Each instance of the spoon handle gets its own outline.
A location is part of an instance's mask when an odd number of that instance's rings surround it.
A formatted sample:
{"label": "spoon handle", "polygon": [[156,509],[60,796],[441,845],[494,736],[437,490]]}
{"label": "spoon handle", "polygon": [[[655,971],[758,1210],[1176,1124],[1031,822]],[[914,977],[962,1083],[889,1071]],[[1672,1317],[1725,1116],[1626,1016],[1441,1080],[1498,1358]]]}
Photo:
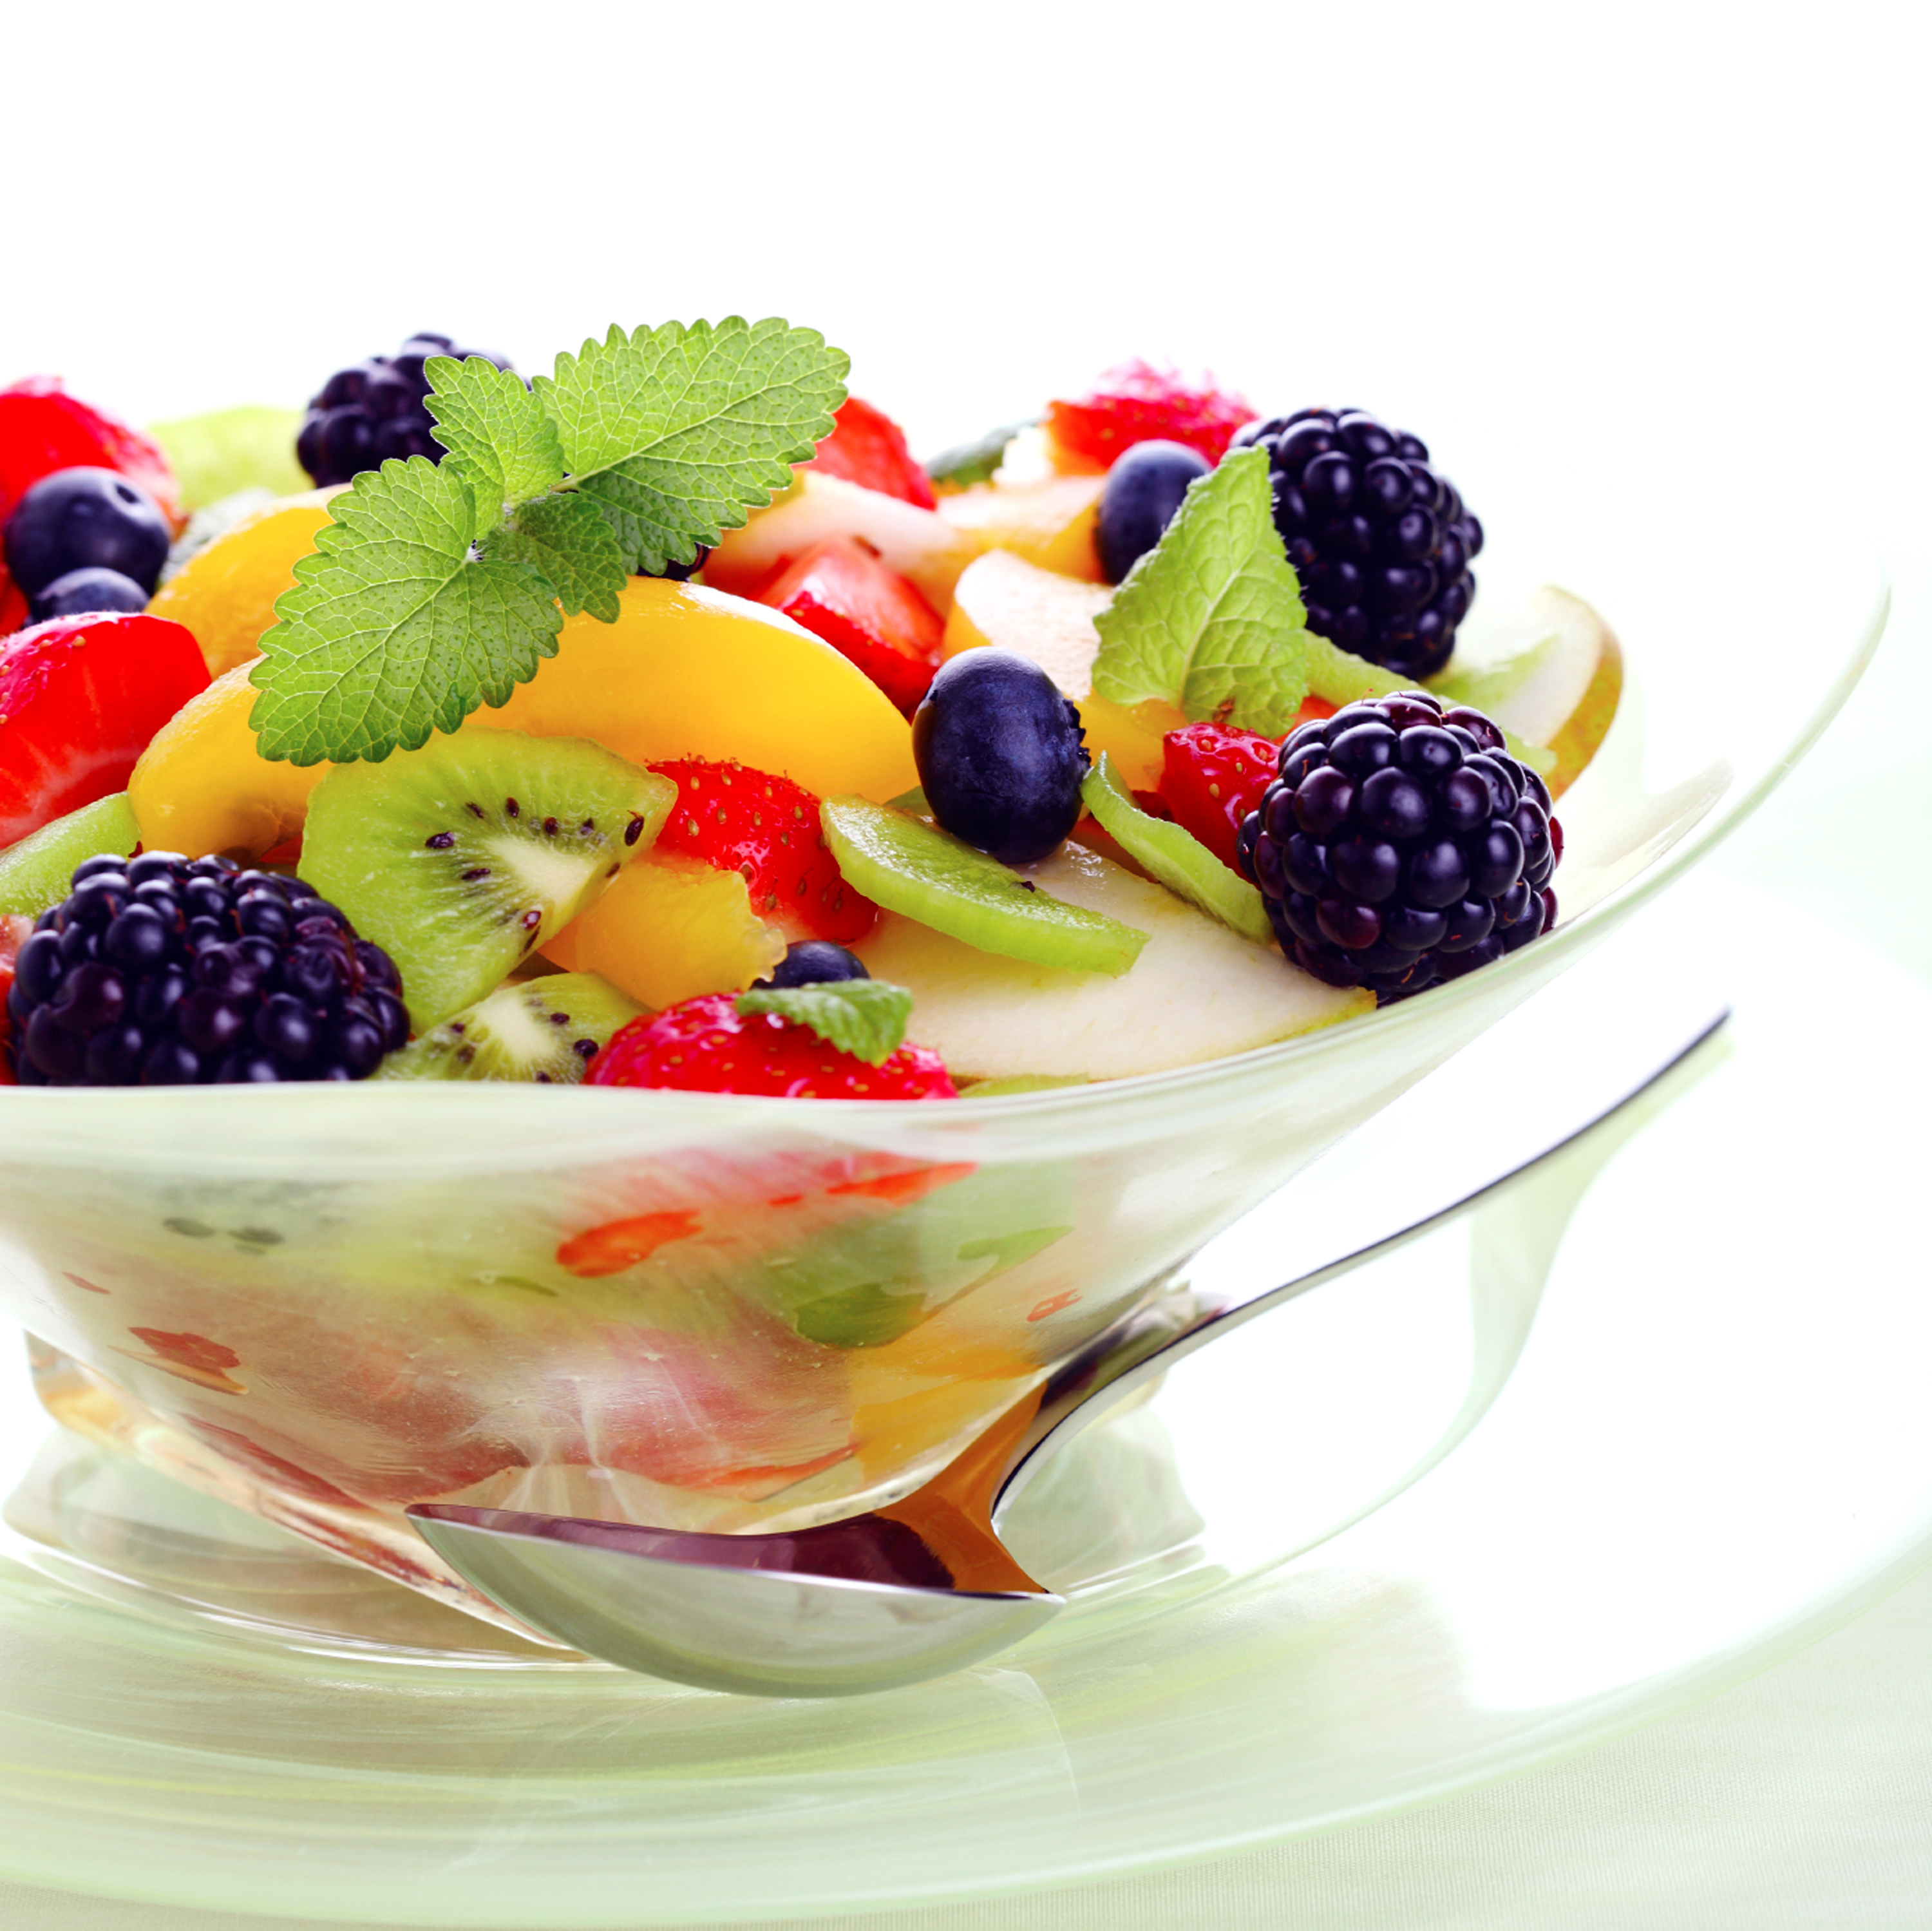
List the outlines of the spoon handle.
{"label": "spoon handle", "polygon": [[[1211,1244],[1189,1269],[1196,1279],[1249,1264],[1249,1278],[1231,1287],[1180,1287],[1130,1315],[1050,1380],[1024,1428],[995,1425],[1008,1453],[992,1505],[994,1523],[1045,1461],[1073,1434],[1184,1358],[1268,1311],[1415,1240],[1568,1146],[1654,1086],[1726,1024],[1730,1008],[1702,989],[1664,984],[1630,987],[1624,1008],[1585,1038],[1564,1037],[1559,1069],[1541,1081],[1526,1074],[1526,1056],[1512,1053],[1484,1079],[1474,1077],[1488,1056],[1481,1047],[1466,1050],[1414,1090],[1378,1120],[1372,1163],[1350,1163],[1346,1144]],[[1364,1242],[1364,1227],[1391,1229]]]}

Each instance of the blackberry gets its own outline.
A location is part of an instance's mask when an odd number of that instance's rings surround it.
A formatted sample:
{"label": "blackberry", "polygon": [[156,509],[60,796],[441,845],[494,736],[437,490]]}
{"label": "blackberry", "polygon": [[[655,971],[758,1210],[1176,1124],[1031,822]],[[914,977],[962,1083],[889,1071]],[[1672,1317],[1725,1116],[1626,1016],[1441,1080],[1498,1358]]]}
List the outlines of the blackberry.
{"label": "blackberry", "polygon": [[374,1072],[386,1053],[405,1044],[410,1029],[395,966],[379,947],[357,938],[345,916],[298,881],[239,867],[226,859],[149,852],[128,859],[109,854],[88,859],[74,872],[70,896],[42,914],[20,948],[8,1004],[9,1052],[22,1085],[114,1086],[361,1079]]}
{"label": "blackberry", "polygon": [[1243,824],[1236,847],[1242,869],[1261,889],[1280,944],[1288,958],[1328,984],[1371,987],[1384,1004],[1471,971],[1528,943],[1555,923],[1557,902],[1547,884],[1561,854],[1562,836],[1544,781],[1504,751],[1503,733],[1483,713],[1414,691],[1346,705],[1330,718],[1300,725],[1282,745],[1277,776]]}
{"label": "blackberry", "polygon": [[1309,410],[1250,425],[1237,434],[1234,446],[1258,446],[1268,451],[1272,474],[1275,520],[1302,587],[1310,629],[1342,649],[1421,682],[1445,665],[1476,588],[1468,565],[1483,546],[1483,530],[1452,485],[1430,464],[1427,446],[1412,434],[1392,431],[1365,411]]}
{"label": "blackberry", "polygon": [[318,488],[346,483],[360,473],[377,469],[386,459],[420,455],[440,462],[444,450],[433,438],[431,419],[424,404],[429,386],[423,367],[428,358],[446,355],[460,360],[479,356],[501,370],[511,368],[508,359],[479,350],[455,347],[448,336],[422,332],[407,339],[395,356],[376,356],[333,374],[310,402],[296,443],[298,459]]}

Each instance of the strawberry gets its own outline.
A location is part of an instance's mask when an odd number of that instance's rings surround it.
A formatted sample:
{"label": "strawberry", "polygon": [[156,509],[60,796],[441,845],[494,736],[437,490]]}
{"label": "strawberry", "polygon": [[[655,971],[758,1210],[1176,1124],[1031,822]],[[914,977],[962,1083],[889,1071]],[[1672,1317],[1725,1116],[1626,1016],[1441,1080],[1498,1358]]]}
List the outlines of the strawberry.
{"label": "strawberry", "polygon": [[885,413],[855,396],[849,396],[836,413],[833,433],[818,443],[812,464],[819,471],[898,498],[922,509],[933,509],[936,500],[925,471],[911,455],[904,431]]}
{"label": "strawberry", "polygon": [[27,490],[46,475],[70,467],[98,467],[118,470],[152,496],[178,532],[184,524],[179,487],[165,453],[152,438],[68,394],[57,377],[32,377],[0,389],[0,521],[4,519]]}
{"label": "strawberry", "polygon": [[762,593],[759,600],[781,611],[838,650],[880,688],[902,712],[910,716],[926,692],[939,662],[944,623],[909,581],[886,567],[866,546],[851,538],[837,538],[818,546],[798,559]]}
{"label": "strawberry", "polygon": [[125,787],[134,764],[158,729],[210,682],[205,662],[192,632],[179,624],[141,613],[56,619],[0,642],[0,845],[10,845],[54,819]]}
{"label": "strawberry", "polygon": [[1174,369],[1134,359],[1106,371],[1084,397],[1049,404],[1047,419],[1050,434],[1065,467],[1104,473],[1126,449],[1141,441],[1159,439],[1175,441],[1194,449],[1212,464],[1220,461],[1235,431],[1253,419],[1256,412],[1244,398],[1217,386],[1210,376],[1190,382]]}
{"label": "strawberry", "polygon": [[844,882],[823,836],[817,797],[789,779],[731,762],[689,758],[658,762],[650,767],[677,783],[680,795],[657,841],[656,851],[700,858],[718,869],[743,874],[754,913],[805,935],[849,944],[868,930],[876,918],[877,907]]}
{"label": "strawberry", "polygon": [[[1163,773],[1158,794],[1170,815],[1232,869],[1239,871],[1234,851],[1240,827],[1276,775],[1280,741],[1246,731],[1204,721],[1167,733],[1163,740]],[[1297,714],[1295,725],[1333,714],[1334,705],[1310,695]]]}
{"label": "strawberry", "polygon": [[1278,743],[1258,734],[1199,722],[1166,734],[1160,793],[1176,820],[1232,869],[1237,869],[1234,844],[1241,824],[1277,774]]}
{"label": "strawberry", "polygon": [[923,1048],[902,1045],[877,1068],[831,1045],[810,1030],[772,1014],[738,1014],[735,995],[722,993],[690,999],[622,1027],[590,1063],[586,1083],[794,1098],[888,1100],[952,1098],[957,1092],[938,1056]]}

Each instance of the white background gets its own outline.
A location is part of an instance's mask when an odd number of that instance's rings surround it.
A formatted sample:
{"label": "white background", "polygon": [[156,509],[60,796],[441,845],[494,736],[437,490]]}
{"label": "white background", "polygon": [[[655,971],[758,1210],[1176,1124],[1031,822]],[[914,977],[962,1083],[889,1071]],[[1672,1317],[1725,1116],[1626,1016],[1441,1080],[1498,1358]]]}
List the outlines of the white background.
{"label": "white background", "polygon": [[[1808,507],[1828,498],[1861,505],[1898,591],[1893,632],[1868,686],[1808,768],[1726,857],[1931,975],[1932,339],[1927,41],[1919,9],[1881,6],[1405,6],[697,5],[45,8],[1,29],[0,380],[44,369],[137,422],[247,400],[299,404],[332,369],[428,326],[510,353],[526,371],[610,323],[774,313],[817,326],[854,356],[855,389],[901,415],[922,451],[1028,411],[1135,353],[1210,365],[1268,410],[1331,400],[1376,408],[1425,436],[1478,510],[1496,449],[1540,467],[1553,494],[1599,449],[1636,447],[1784,532],[1794,574],[1839,566],[1808,541]],[[1215,1877],[1111,1887],[1104,1908],[1044,1901],[1028,1924],[1275,1923],[1322,1887],[1351,1925],[1504,1922],[1506,1902],[1597,1924],[1922,1923],[1927,1908],[1926,1764],[1899,1712],[1932,1712],[1924,1589],[1820,1675],[1809,1658],[1636,1746],[1445,1810],[1422,1836],[1393,1824]],[[1767,1752],[1846,1752],[1828,1829],[1761,1773]],[[42,1899],[28,1923],[132,1926],[141,1914]],[[1859,994],[1820,960],[1820,1009]],[[1871,1863],[1882,1812],[1893,1862]]]}

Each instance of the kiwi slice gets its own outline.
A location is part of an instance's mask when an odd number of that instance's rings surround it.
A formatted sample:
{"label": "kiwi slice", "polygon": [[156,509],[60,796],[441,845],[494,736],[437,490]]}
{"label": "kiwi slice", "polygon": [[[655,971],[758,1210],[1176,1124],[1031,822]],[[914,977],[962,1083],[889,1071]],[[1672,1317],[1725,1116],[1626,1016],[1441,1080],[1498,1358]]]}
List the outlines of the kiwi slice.
{"label": "kiwi slice", "polygon": [[828,800],[820,809],[823,828],[845,881],[879,904],[980,950],[1046,966],[1119,976],[1132,967],[1148,935],[1106,915],[1058,899],[1017,872],[919,817],[854,797]]}
{"label": "kiwi slice", "polygon": [[384,1060],[378,1077],[398,1079],[455,1079],[565,1084],[580,1083],[592,1057],[619,1028],[645,1011],[602,978],[592,975],[559,974],[501,987],[483,1000],[427,1032]]}
{"label": "kiwi slice", "polygon": [[124,791],[104,797],[50,822],[0,852],[0,914],[34,917],[69,896],[74,870],[88,859],[100,854],[130,855],[139,848],[140,833]]}
{"label": "kiwi slice", "polygon": [[423,1033],[483,998],[598,896],[626,863],[651,845],[676,797],[676,785],[587,740],[489,730],[436,737],[419,750],[333,767],[310,794],[300,875],[394,960],[414,1029]]}
{"label": "kiwi slice", "polygon": [[1256,944],[1272,944],[1273,933],[1262,895],[1255,886],[1232,871],[1216,856],[1180,824],[1157,819],[1136,806],[1105,752],[1082,783],[1082,801],[1086,810],[1151,878]]}

